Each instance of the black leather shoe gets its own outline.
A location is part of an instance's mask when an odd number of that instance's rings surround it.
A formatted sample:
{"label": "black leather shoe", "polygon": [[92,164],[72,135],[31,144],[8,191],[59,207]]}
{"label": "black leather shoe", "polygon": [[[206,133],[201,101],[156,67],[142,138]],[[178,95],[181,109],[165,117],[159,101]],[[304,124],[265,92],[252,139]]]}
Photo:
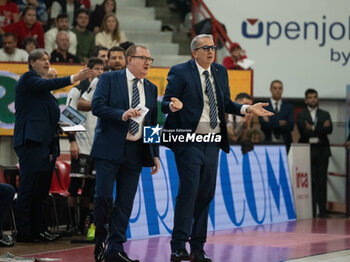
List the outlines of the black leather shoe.
{"label": "black leather shoe", "polygon": [[196,251],[192,251],[190,255],[190,261],[193,262],[212,262],[212,260],[207,256],[203,250],[194,250]]}
{"label": "black leather shoe", "polygon": [[0,240],[0,247],[10,247],[14,246],[14,241],[12,237],[8,235],[3,235],[1,239]]}
{"label": "black leather shoe", "polygon": [[102,242],[99,241],[95,243],[94,256],[96,262],[101,262],[105,257],[105,244],[106,243]]}
{"label": "black leather shoe", "polygon": [[190,257],[186,249],[181,249],[177,250],[171,253],[171,256],[170,261],[175,262],[181,261],[183,260],[187,261],[190,260]]}
{"label": "black leather shoe", "polygon": [[46,231],[42,232],[39,235],[39,240],[43,242],[53,242],[57,240],[56,236],[53,235]]}
{"label": "black leather shoe", "polygon": [[141,262],[138,260],[134,260],[129,258],[128,255],[124,252],[117,252],[117,255],[112,256],[108,256],[107,254],[105,261],[106,262]]}

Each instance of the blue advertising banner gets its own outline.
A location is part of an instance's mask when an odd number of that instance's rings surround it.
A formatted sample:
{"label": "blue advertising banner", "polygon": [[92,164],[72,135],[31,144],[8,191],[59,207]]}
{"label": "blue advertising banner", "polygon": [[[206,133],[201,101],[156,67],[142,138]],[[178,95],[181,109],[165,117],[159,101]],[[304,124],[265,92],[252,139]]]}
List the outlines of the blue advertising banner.
{"label": "blue advertising banner", "polygon": [[[296,216],[293,200],[291,186],[286,150],[284,146],[255,146],[254,150],[242,156],[241,146],[231,146],[229,155],[222,151],[219,155],[219,162],[216,193],[210,207],[208,231],[229,229],[241,227],[295,220]],[[172,230],[175,203],[178,187],[178,175],[175,160],[172,151],[165,147],[160,147],[161,171],[152,177],[149,168],[143,169],[127,233],[128,238],[136,239],[171,234]]]}

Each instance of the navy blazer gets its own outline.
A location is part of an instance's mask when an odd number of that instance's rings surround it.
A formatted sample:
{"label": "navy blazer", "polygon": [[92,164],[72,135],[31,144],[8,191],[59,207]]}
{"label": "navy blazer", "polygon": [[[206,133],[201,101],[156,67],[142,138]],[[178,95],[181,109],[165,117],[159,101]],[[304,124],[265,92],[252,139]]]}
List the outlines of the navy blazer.
{"label": "navy blazer", "polygon": [[[261,128],[265,135],[265,142],[272,142],[272,132],[280,134],[283,140],[286,145],[288,149],[292,141],[291,133],[294,127],[294,110],[293,105],[289,103],[282,100],[282,104],[281,104],[279,112],[275,113],[275,115],[269,117],[270,121],[269,122],[265,122],[262,117],[258,117],[261,125]],[[270,100],[265,102],[270,103],[265,109],[271,112],[275,112],[272,105]],[[283,120],[287,121],[287,124],[283,126],[279,126],[279,120]]]}
{"label": "navy blazer", "polygon": [[14,131],[14,148],[20,147],[22,145],[28,140],[35,141],[41,143],[50,144],[53,140],[57,131],[60,114],[60,110],[57,101],[50,91],[62,88],[71,84],[70,77],[66,77],[53,79],[44,79],[33,70],[30,70],[21,76],[15,87],[15,118],[16,116]]}
{"label": "navy blazer", "polygon": [[[126,69],[119,71],[113,71],[102,74],[99,79],[96,90],[93,97],[92,104],[92,113],[99,118],[95,132],[94,140],[91,152],[91,156],[102,159],[111,160],[119,162],[123,160],[125,144],[130,120],[126,121],[121,120],[123,113],[130,108],[126,73]],[[146,106],[150,111],[145,115],[144,125],[151,125],[153,126],[157,124],[157,87],[145,78],[144,81],[144,86]],[[155,144],[144,144],[145,153],[144,166],[154,166],[154,157],[159,157],[159,146]]]}
{"label": "navy blazer", "polygon": [[[173,66],[170,70],[167,78],[168,82],[161,106],[162,112],[168,114],[167,118],[164,125],[164,129],[188,129],[194,132],[198,126],[202,113],[204,105],[203,94],[199,72],[194,59],[193,59],[185,63]],[[227,71],[225,67],[214,62],[211,66],[211,73],[213,74],[216,91],[216,97],[220,122],[221,133],[222,137],[220,145],[221,149],[228,153],[229,149],[225,116],[225,113],[236,114],[240,114],[241,105],[231,101],[229,88]],[[176,112],[171,112],[169,106],[172,97],[178,98],[183,104],[183,108]],[[171,143],[165,145],[173,149],[176,145]]]}
{"label": "navy blazer", "polygon": [[[297,120],[297,124],[300,135],[299,143],[309,143],[310,137],[317,137],[319,141],[317,145],[321,146],[328,154],[330,156],[331,154],[328,136],[327,135],[332,133],[332,124],[330,114],[326,111],[317,108],[316,115],[317,120],[314,130],[308,130],[305,125],[305,121],[312,125],[313,123],[309,110],[306,108],[300,112],[299,112]],[[329,120],[331,124],[328,128],[323,126],[326,120]]]}

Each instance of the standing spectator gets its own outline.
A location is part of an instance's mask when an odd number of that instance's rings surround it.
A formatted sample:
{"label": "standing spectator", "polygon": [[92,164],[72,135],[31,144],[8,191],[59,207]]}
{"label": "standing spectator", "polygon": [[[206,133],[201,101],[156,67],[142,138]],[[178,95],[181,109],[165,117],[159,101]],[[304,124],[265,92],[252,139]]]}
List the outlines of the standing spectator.
{"label": "standing spectator", "polygon": [[77,51],[76,55],[77,55],[81,62],[85,62],[86,63],[91,56],[92,54],[95,43],[95,37],[93,33],[91,31],[87,29],[87,26],[89,22],[89,14],[88,10],[84,9],[79,9],[77,13],[76,21],[76,25],[72,30],[72,32],[76,34],[77,40]]}
{"label": "standing spectator", "polygon": [[226,56],[223,60],[223,64],[227,69],[242,70],[244,69],[238,65],[237,62],[241,61],[246,58],[247,58],[246,53],[246,51],[241,48],[240,44],[236,43],[232,43],[230,47],[230,56]]}
{"label": "standing spectator", "polygon": [[108,14],[104,17],[102,25],[102,31],[96,34],[96,39],[95,44],[98,45],[104,46],[109,49],[113,47],[113,46],[117,46],[120,44],[119,43],[127,41],[127,39],[124,33],[119,30],[119,23],[115,15],[113,14]]}
{"label": "standing spectator", "polygon": [[115,0],[104,0],[102,4],[101,5],[97,5],[94,11],[93,12],[91,17],[95,18],[93,19],[91,19],[89,24],[88,27],[88,28],[96,34],[97,33],[101,31],[101,28],[103,20],[106,14],[110,14],[111,13],[116,14],[116,4]]}
{"label": "standing spectator", "polygon": [[80,61],[78,57],[70,53],[69,53],[68,49],[70,45],[69,38],[69,34],[65,31],[60,31],[57,33],[56,40],[57,48],[51,53],[51,57],[50,62],[67,63],[79,63]]}
{"label": "standing spectator", "polygon": [[60,78],[44,79],[47,75],[50,65],[49,60],[49,56],[45,50],[41,49],[36,49],[29,54],[28,59],[29,71],[23,74],[20,78],[15,88],[15,117],[14,140],[13,145],[19,159],[20,173],[16,211],[16,223],[18,231],[17,242],[38,242],[39,239],[46,241],[55,239],[46,232],[44,208],[44,204],[47,199],[56,158],[59,154],[58,122],[60,115],[60,111],[56,100],[50,91],[59,89],[72,84],[76,81],[84,80],[90,75],[91,71],[89,68],[82,68],[78,74]]}
{"label": "standing spectator", "polygon": [[0,247],[9,247],[14,245],[14,242],[11,236],[5,235],[4,235],[2,230],[5,219],[12,204],[14,197],[15,193],[15,189],[10,185],[4,184],[0,184]]}
{"label": "standing spectator", "polygon": [[16,22],[18,22],[20,16],[19,11],[17,5],[13,2],[9,0],[0,0],[0,28]]}
{"label": "standing spectator", "polygon": [[51,8],[51,19],[54,19],[55,22],[57,22],[58,15],[63,13],[67,14],[68,22],[68,28],[72,28],[73,27],[75,18],[78,10],[83,7],[80,2],[79,0],[55,0],[57,1],[53,1]]}
{"label": "standing spectator", "polygon": [[67,14],[63,13],[57,16],[56,26],[45,33],[45,48],[48,53],[51,53],[56,47],[57,49],[56,40],[56,36],[58,32],[59,31],[63,31],[61,30],[68,32],[70,41],[69,52],[74,55],[76,55],[77,42],[77,38],[75,34],[69,28],[69,23]]}
{"label": "standing spectator", "polygon": [[32,37],[28,37],[24,39],[22,45],[22,49],[26,50],[28,54],[35,49],[39,48],[38,47],[37,40]]}
{"label": "standing spectator", "polygon": [[18,41],[18,46],[22,46],[23,44],[23,40],[28,37],[32,37],[37,40],[39,48],[44,48],[44,32],[42,27],[40,23],[36,21],[36,8],[32,6],[29,6],[24,9],[22,13],[21,18],[18,22],[10,24],[1,29],[5,32],[12,32],[15,34]]}
{"label": "standing spectator", "polygon": [[[242,142],[245,138],[245,135],[248,130],[248,125],[252,118],[252,114],[246,114],[244,117],[236,115],[230,114],[228,115],[227,130],[229,142],[230,144],[234,143],[238,143]],[[249,94],[245,93],[240,93],[236,95],[235,101],[236,103],[246,105],[252,105],[252,98]]]}
{"label": "standing spectator", "polygon": [[[194,37],[191,43],[191,48],[193,59],[187,62],[173,66],[170,70],[167,78],[168,82],[161,106],[163,113],[168,114],[163,130],[187,130],[200,138],[209,134],[221,139],[220,142],[190,142],[186,143],[170,142],[165,144],[174,152],[179,176],[179,187],[175,205],[174,222],[171,243],[171,261],[177,261],[186,260],[211,262],[212,260],[205,254],[204,247],[206,240],[209,209],[209,205],[215,194],[219,152],[220,148],[228,154],[229,150],[225,117],[225,113],[240,114],[253,113],[261,116],[273,114],[263,109],[264,103],[259,103],[252,105],[240,105],[231,101],[226,68],[221,65],[214,63],[216,46],[215,47],[212,35],[201,34]],[[190,256],[186,249],[186,242],[190,242],[191,252]]]}
{"label": "standing spectator", "polygon": [[[110,221],[110,226],[108,242],[108,249],[106,253],[106,262],[121,261],[139,261],[130,259],[124,251],[123,243],[127,241],[126,234],[141,171],[143,166],[152,167],[151,174],[157,173],[160,167],[159,158],[159,148],[157,144],[143,144],[142,139],[144,125],[157,125],[157,87],[145,78],[153,61],[147,48],[142,46],[132,46],[126,51],[127,68],[120,71],[112,71],[101,75],[92,102],[92,111],[99,119],[96,129],[94,141],[90,155],[96,159],[96,189],[94,207],[95,223],[96,227],[95,236],[95,261],[103,261],[105,244],[108,233],[106,226]],[[136,122],[129,118],[140,116],[140,112],[135,108],[139,103],[148,107],[149,111],[140,123]],[[108,212],[113,201],[113,189],[115,182],[117,186],[117,195],[113,207],[112,216],[109,220]]]}
{"label": "standing spectator", "polygon": [[265,142],[284,143],[288,153],[292,139],[291,133],[294,127],[294,111],[293,106],[289,103],[282,100],[283,87],[283,83],[279,80],[275,80],[271,82],[270,89],[271,94],[270,103],[266,108],[268,110],[274,112],[274,115],[270,117],[260,117],[259,119],[261,126],[261,128],[265,135]]}
{"label": "standing spectator", "polygon": [[0,49],[0,61],[11,61],[22,62],[26,62],[28,58],[28,54],[25,50],[17,48],[16,49],[17,44],[17,40],[15,34],[10,32],[8,32],[3,35],[3,48]]}
{"label": "standing spectator", "polygon": [[17,5],[21,13],[27,6],[31,5],[35,7],[36,7],[37,17],[37,19],[45,24],[48,20],[48,14],[46,11],[46,5],[44,1],[40,0],[17,0]]}
{"label": "standing spectator", "polygon": [[330,114],[326,111],[319,109],[318,104],[318,94],[316,90],[312,89],[308,89],[305,93],[305,104],[308,106],[298,114],[297,123],[298,129],[300,133],[299,143],[310,143],[311,149],[311,167],[312,189],[313,217],[316,217],[317,206],[319,211],[319,216],[324,218],[329,217],[326,207],[327,199],[327,175],[329,158],[331,154],[329,142],[327,135],[332,133],[332,124]]}

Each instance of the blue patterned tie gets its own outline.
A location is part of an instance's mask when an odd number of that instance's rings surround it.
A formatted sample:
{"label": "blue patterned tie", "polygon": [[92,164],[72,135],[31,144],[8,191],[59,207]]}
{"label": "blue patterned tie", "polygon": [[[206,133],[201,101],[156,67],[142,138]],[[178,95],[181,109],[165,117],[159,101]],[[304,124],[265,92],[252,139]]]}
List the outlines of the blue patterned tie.
{"label": "blue patterned tie", "polygon": [[205,76],[205,81],[206,87],[205,91],[209,99],[209,104],[210,112],[209,117],[210,115],[210,126],[214,129],[215,129],[218,123],[217,120],[217,113],[215,100],[214,96],[213,89],[211,82],[209,78],[209,73],[208,71],[204,71],[203,73]]}
{"label": "blue patterned tie", "polygon": [[[140,102],[139,91],[137,85],[139,80],[138,78],[134,78],[133,83],[133,90],[132,99],[132,103],[131,107],[135,109],[138,105]],[[131,119],[130,127],[130,131],[133,136],[138,132],[139,128],[139,124],[136,122],[132,120]]]}

